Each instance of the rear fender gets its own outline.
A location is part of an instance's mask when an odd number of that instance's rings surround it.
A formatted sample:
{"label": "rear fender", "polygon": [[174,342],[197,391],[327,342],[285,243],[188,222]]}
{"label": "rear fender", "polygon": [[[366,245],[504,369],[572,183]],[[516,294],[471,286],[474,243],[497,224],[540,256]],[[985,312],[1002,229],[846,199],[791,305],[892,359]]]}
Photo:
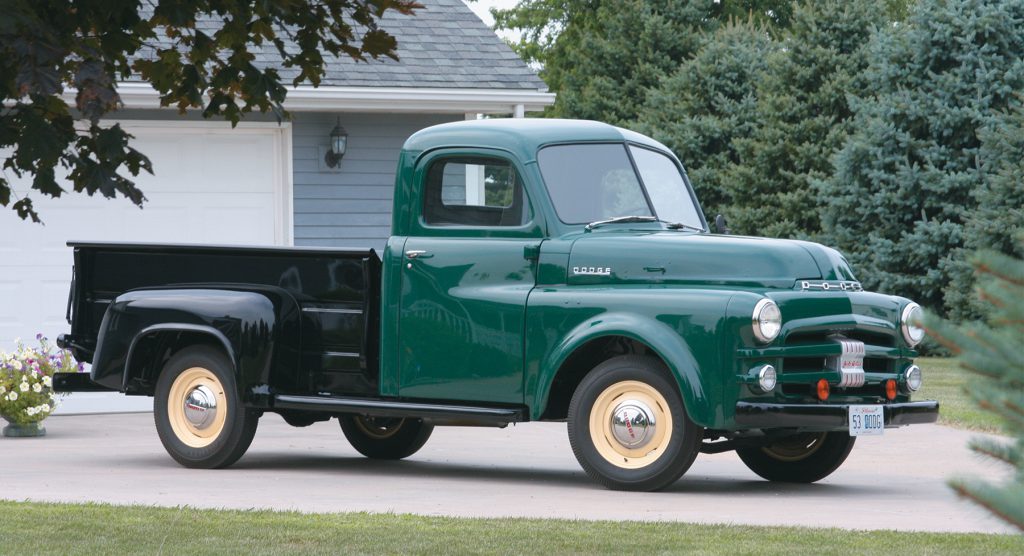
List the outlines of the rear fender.
{"label": "rear fender", "polygon": [[301,331],[301,311],[295,299],[285,290],[271,286],[209,287],[190,287],[134,290],[118,296],[105,312],[98,338],[98,347],[93,361],[92,382],[131,394],[151,395],[160,370],[175,351],[193,344],[212,344],[222,349],[235,367],[239,392],[243,399],[258,406],[269,401],[270,384],[280,377],[299,380],[299,343]]}

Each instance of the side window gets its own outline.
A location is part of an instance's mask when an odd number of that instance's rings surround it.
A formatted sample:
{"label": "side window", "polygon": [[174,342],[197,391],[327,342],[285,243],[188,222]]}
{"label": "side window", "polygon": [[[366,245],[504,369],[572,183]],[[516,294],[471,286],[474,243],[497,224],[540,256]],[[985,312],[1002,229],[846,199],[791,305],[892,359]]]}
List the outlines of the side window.
{"label": "side window", "polygon": [[505,160],[483,157],[454,157],[435,160],[428,169],[424,186],[424,204],[423,217],[426,224],[438,226],[451,225],[493,227],[517,227],[529,223],[531,216],[522,183],[514,167]]}

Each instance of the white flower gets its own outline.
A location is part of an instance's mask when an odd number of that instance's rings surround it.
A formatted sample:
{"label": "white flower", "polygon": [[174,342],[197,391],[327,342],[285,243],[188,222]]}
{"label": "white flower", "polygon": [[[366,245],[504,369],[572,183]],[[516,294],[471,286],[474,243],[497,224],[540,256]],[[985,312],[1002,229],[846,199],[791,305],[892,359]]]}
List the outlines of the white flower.
{"label": "white flower", "polygon": [[30,407],[25,410],[28,416],[33,416],[36,414],[36,408],[34,407]]}
{"label": "white flower", "polygon": [[52,400],[54,400],[58,397],[57,396],[54,392],[50,392],[49,394],[49,398]]}
{"label": "white flower", "polygon": [[18,399],[18,395],[16,392],[12,391],[7,394],[7,399],[12,402],[17,400]]}
{"label": "white flower", "polygon": [[30,389],[28,382],[22,382],[19,387],[20,391],[22,392],[26,392]]}
{"label": "white flower", "polygon": [[2,395],[6,393],[6,389],[4,386],[0,385],[0,395]]}
{"label": "white flower", "polygon": [[40,407],[40,411],[44,413],[47,413],[51,411],[53,409],[48,405],[41,405]]}
{"label": "white flower", "polygon": [[32,386],[32,390],[37,393],[41,392],[42,390],[42,384],[38,383],[34,383]]}
{"label": "white flower", "polygon": [[19,360],[15,360],[12,365],[15,371],[20,371],[24,368],[22,364]]}
{"label": "white flower", "polygon": [[52,378],[49,376],[43,376],[42,381],[43,385],[48,388],[52,387]]}

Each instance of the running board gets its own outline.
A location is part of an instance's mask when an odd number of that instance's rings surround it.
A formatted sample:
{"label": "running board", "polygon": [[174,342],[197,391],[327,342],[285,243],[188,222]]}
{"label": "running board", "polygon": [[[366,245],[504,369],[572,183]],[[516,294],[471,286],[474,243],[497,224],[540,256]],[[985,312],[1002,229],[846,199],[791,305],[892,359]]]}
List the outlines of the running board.
{"label": "running board", "polygon": [[411,402],[375,399],[285,395],[276,395],[274,401],[273,408],[347,414],[351,413],[376,417],[413,417],[435,422],[466,422],[466,424],[489,424],[502,426],[509,423],[527,421],[525,408],[502,408]]}

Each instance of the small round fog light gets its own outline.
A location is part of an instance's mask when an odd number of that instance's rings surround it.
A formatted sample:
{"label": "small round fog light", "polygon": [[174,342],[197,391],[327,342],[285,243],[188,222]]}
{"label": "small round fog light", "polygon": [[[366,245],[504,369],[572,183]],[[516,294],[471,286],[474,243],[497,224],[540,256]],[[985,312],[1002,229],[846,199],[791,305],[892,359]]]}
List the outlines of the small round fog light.
{"label": "small round fog light", "polygon": [[922,384],[922,374],[920,369],[917,365],[912,365],[904,372],[904,382],[907,388],[911,392],[915,392],[919,390]]}
{"label": "small round fog light", "polygon": [[761,391],[766,393],[772,391],[777,384],[777,373],[775,368],[771,365],[767,365],[762,366],[758,373],[758,385]]}

